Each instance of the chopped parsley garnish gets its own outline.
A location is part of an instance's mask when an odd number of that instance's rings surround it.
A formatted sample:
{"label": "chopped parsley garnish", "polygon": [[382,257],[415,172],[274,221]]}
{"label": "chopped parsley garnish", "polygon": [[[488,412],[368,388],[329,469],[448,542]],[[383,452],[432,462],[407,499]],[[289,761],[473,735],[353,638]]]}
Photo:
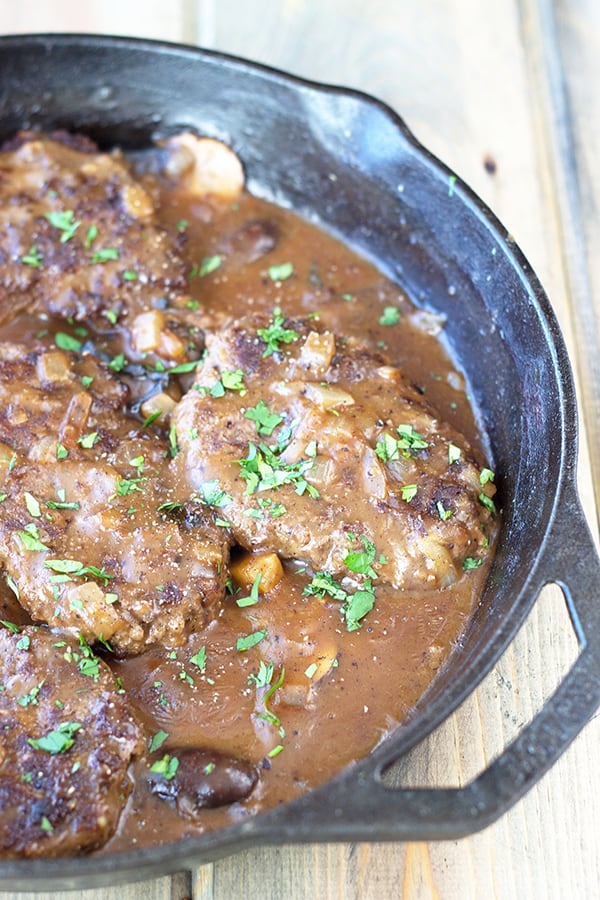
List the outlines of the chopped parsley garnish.
{"label": "chopped parsley garnish", "polygon": [[19,530],[16,532],[24,546],[28,551],[41,552],[49,550],[50,548],[40,540],[39,531],[37,525],[33,523],[31,523],[25,526],[24,530]]}
{"label": "chopped parsley garnish", "polygon": [[123,281],[136,281],[138,278],[138,273],[133,270],[124,270],[122,273]]}
{"label": "chopped parsley garnish", "polygon": [[262,576],[261,573],[258,573],[251,587],[250,595],[236,599],[236,603],[238,607],[243,608],[255,605],[259,602],[259,587]]}
{"label": "chopped parsley garnish", "polygon": [[20,593],[18,585],[11,575],[7,574],[6,577],[6,582],[8,587],[14,594],[19,601],[20,599]]}
{"label": "chopped parsley garnish", "polygon": [[238,462],[241,467],[241,477],[246,481],[247,485],[245,493],[249,495],[261,491],[275,489],[285,484],[294,486],[297,494],[301,495],[306,492],[313,498],[317,498],[319,494],[315,487],[307,482],[305,475],[315,465],[311,459],[306,459],[291,463],[285,463],[280,459],[280,455],[284,448],[279,446],[272,449],[262,442],[257,446],[250,441],[248,456]]}
{"label": "chopped parsley garnish", "polygon": [[310,582],[304,588],[303,592],[304,596],[315,596],[322,599],[327,595],[338,601],[342,602],[341,613],[346,622],[347,631],[360,629],[361,621],[373,608],[375,601],[375,593],[371,578],[366,579],[361,587],[352,593],[347,592],[333,577],[330,573],[321,571],[315,574]]}
{"label": "chopped parsley garnish", "polygon": [[484,493],[480,493],[478,498],[481,504],[492,513],[496,513],[497,511],[494,501]]}
{"label": "chopped parsley garnish", "polygon": [[256,406],[248,408],[244,414],[245,417],[255,422],[258,435],[270,436],[275,428],[283,422],[283,418],[277,414],[271,413],[267,405],[263,400],[259,400]]}
{"label": "chopped parsley garnish", "polygon": [[80,509],[80,505],[78,501],[66,501],[66,492],[64,488],[59,488],[57,491],[58,500],[52,500],[50,499],[45,501],[46,506],[51,509],[67,509],[76,510]]}
{"label": "chopped parsley garnish", "polygon": [[288,279],[294,274],[294,265],[290,262],[286,262],[281,264],[271,266],[268,270],[269,278],[273,281],[283,281]]}
{"label": "chopped parsley garnish", "polygon": [[213,479],[203,483],[200,488],[200,491],[203,502],[212,507],[220,508],[225,506],[232,502],[233,498],[222,489],[218,479]]}
{"label": "chopped parsley garnish", "polygon": [[330,573],[322,571],[316,573],[308,584],[304,587],[303,594],[306,596],[315,596],[322,600],[326,594],[339,601],[344,601],[347,596],[347,592],[338,584]]}
{"label": "chopped parsley garnish", "polygon": [[117,487],[116,494],[111,497],[110,499],[115,496],[126,496],[136,492],[144,492],[144,488],[140,487],[140,483],[149,480],[144,477],[140,477],[129,479],[119,477],[117,481]]}
{"label": "chopped parsley garnish", "polygon": [[170,502],[166,502],[162,504],[157,507],[157,512],[161,513],[171,513],[180,510],[184,510],[184,504],[178,501],[172,501]]}
{"label": "chopped parsley garnish", "polygon": [[393,306],[385,306],[378,323],[383,326],[391,326],[396,325],[400,321],[401,315],[399,309]]}
{"label": "chopped parsley garnish", "polygon": [[30,248],[27,254],[23,255],[20,261],[24,264],[34,268],[41,268],[43,260],[43,255],[38,250],[37,245],[33,244]]}
{"label": "chopped parsley garnish", "polygon": [[82,342],[76,338],[63,332],[57,332],[55,335],[55,340],[56,346],[63,350],[75,352],[79,352],[82,347]]}
{"label": "chopped parsley garnish", "polygon": [[91,264],[103,264],[109,261],[118,260],[120,257],[120,252],[118,248],[108,247],[110,248],[101,248],[93,253],[90,260]]}
{"label": "chopped parsley garnish", "polygon": [[493,482],[495,478],[495,473],[491,469],[487,468],[483,468],[480,473],[479,480],[482,487],[489,482]]}
{"label": "chopped parsley garnish", "polygon": [[156,752],[164,743],[168,738],[169,734],[163,730],[158,730],[152,737],[148,748],[150,753]]}
{"label": "chopped parsley garnish", "polygon": [[68,241],[73,237],[80,226],[81,222],[75,219],[75,215],[73,210],[68,210],[64,211],[58,211],[46,213],[45,217],[53,227],[57,228],[61,233],[60,242],[64,243]]}
{"label": "chopped parsley garnish", "polygon": [[60,575],[65,575],[69,576],[69,580],[73,577],[83,577],[86,575],[90,575],[98,579],[106,586],[114,577],[106,572],[104,568],[100,569],[95,566],[87,566],[77,560],[68,559],[49,559],[44,562],[44,567]]}
{"label": "chopped parsley garnish", "polygon": [[202,672],[204,672],[206,668],[207,655],[206,646],[202,646],[199,651],[190,658],[190,663],[194,665]]}
{"label": "chopped parsley garnish", "polygon": [[258,508],[249,508],[244,511],[244,515],[250,518],[259,519],[265,519],[267,515],[273,518],[277,518],[287,513],[287,507],[279,502],[274,501],[269,498],[262,498],[258,497],[257,502]]}
{"label": "chopped parsley garnish", "polygon": [[442,521],[447,521],[453,514],[453,510],[445,508],[441,500],[436,503],[437,512],[439,516]]}
{"label": "chopped parsley garnish", "polygon": [[418,485],[414,483],[410,484],[406,484],[401,487],[401,496],[404,501],[409,502],[415,497],[418,491]]}
{"label": "chopped parsley garnish", "polygon": [[74,743],[74,734],[82,727],[81,723],[73,722],[66,722],[59,725],[58,729],[52,731],[38,739],[28,739],[28,742],[33,749],[40,750],[53,755],[67,751]]}
{"label": "chopped parsley garnish", "polygon": [[312,679],[316,673],[318,669],[317,663],[311,663],[307,668],[304,673],[308,679]]}
{"label": "chopped parsley garnish", "polygon": [[[243,370],[236,370],[228,371],[226,370],[221,372],[221,378],[210,388],[208,392],[212,397],[217,398],[224,396],[226,390],[236,391],[240,392],[240,396],[244,396],[246,392],[243,382],[244,374]],[[198,389],[202,392],[202,388]]]}
{"label": "chopped parsley garnish", "polygon": [[393,437],[386,432],[378,438],[375,450],[376,455],[385,462],[391,461],[399,459],[401,455],[407,458],[418,451],[426,449],[429,446],[427,441],[416,431],[412,425],[404,424],[400,424],[396,430],[398,438]]}
{"label": "chopped parsley garnish", "polygon": [[288,344],[297,339],[299,335],[295,330],[283,327],[285,320],[281,313],[281,307],[276,307],[273,311],[273,316],[272,323],[266,328],[261,328],[257,330],[257,334],[267,345],[265,350],[262,355],[265,358],[270,356],[277,352],[280,352],[280,343]]}
{"label": "chopped parsley garnish", "polygon": [[150,771],[157,774],[160,774],[168,781],[172,780],[175,776],[179,766],[179,761],[176,757],[172,757],[168,754],[165,754],[161,759],[152,764]]}
{"label": "chopped parsley garnish", "polygon": [[450,466],[461,458],[462,452],[460,448],[454,444],[450,442],[448,445],[448,462]]}
{"label": "chopped parsley garnish", "polygon": [[259,669],[258,674],[252,673],[248,676],[248,683],[254,685],[258,689],[267,687],[271,684],[274,672],[273,662],[265,663],[262,659],[259,664]]}
{"label": "chopped parsley garnish", "polygon": [[124,354],[120,353],[113,358],[108,364],[109,369],[114,372],[118,372],[122,371],[126,364],[126,360]]}
{"label": "chopped parsley garnish", "polygon": [[148,427],[152,424],[159,418],[161,414],[160,410],[158,410],[153,412],[147,416],[142,424],[142,430]]}
{"label": "chopped parsley garnish", "polygon": [[40,821],[40,829],[44,832],[49,834],[53,832],[54,828],[51,823],[47,816],[42,815]]}
{"label": "chopped parsley garnish", "polygon": [[361,551],[352,551],[347,554],[343,561],[346,566],[354,573],[367,575],[371,578],[377,577],[376,573],[371,564],[375,561],[376,555],[376,549],[374,544],[363,534],[360,539],[365,549]]}
{"label": "chopped parsley garnish", "polygon": [[39,684],[35,685],[30,692],[17,699],[17,703],[21,706],[24,707],[31,705],[37,705],[37,698],[45,682],[44,678]]}
{"label": "chopped parsley garnish", "polygon": [[472,570],[478,568],[482,563],[482,558],[466,557],[463,563],[463,570],[466,571]]}
{"label": "chopped parsley garnish", "polygon": [[[282,667],[279,677],[276,681],[271,683],[264,695],[263,700],[263,704],[264,712],[259,714],[258,717],[279,728],[279,733],[282,738],[285,737],[285,732],[281,725],[280,719],[271,711],[268,704],[275,691],[283,684],[286,670]],[[266,677],[268,671],[263,675]]]}
{"label": "chopped parsley garnish", "polygon": [[61,442],[57,442],[56,449],[56,456],[57,460],[61,460],[68,457],[68,450]]}
{"label": "chopped parsley garnish", "polygon": [[183,233],[187,230],[189,222],[184,217],[177,222],[175,226],[178,232]]}
{"label": "chopped parsley garnish", "polygon": [[169,452],[172,458],[176,457],[179,451],[177,436],[176,425],[172,424],[169,430],[168,436],[169,446]]}
{"label": "chopped parsley garnish", "polygon": [[24,497],[27,510],[32,517],[37,518],[41,517],[41,510],[39,502],[31,493],[24,491]]}
{"label": "chopped parsley garnish", "polygon": [[236,650],[239,652],[243,652],[250,649],[255,646],[266,637],[267,633],[268,633],[266,629],[262,629],[247,635],[239,637],[236,642]]}
{"label": "chopped parsley garnish", "polygon": [[180,374],[186,374],[192,372],[197,368],[201,361],[199,360],[191,360],[193,361],[186,362],[169,369],[168,370],[169,375]]}
{"label": "chopped parsley garnish", "polygon": [[363,586],[347,597],[346,601],[342,608],[342,613],[346,621],[347,630],[350,632],[360,628],[361,620],[373,609],[375,601],[375,595],[372,583],[368,578],[364,583]]}
{"label": "chopped parsley garnish", "polygon": [[95,431],[90,433],[79,438],[77,442],[79,443],[82,448],[87,449],[91,449],[100,439],[99,433]]}
{"label": "chopped parsley garnish", "polygon": [[199,265],[194,265],[187,278],[204,277],[219,269],[223,261],[223,256],[216,254],[215,255],[204,258]]}
{"label": "chopped parsley garnish", "polygon": [[97,225],[93,224],[88,227],[86,234],[85,243],[85,249],[90,249],[98,234],[98,230]]}

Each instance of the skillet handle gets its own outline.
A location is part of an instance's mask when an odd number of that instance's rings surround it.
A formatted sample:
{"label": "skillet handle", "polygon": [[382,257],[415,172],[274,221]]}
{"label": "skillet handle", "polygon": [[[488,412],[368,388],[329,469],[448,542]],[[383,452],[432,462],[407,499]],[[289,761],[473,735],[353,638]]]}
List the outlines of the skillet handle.
{"label": "skillet handle", "polygon": [[[558,759],[600,705],[600,606],[597,595],[600,588],[600,562],[574,487],[568,486],[541,553],[537,569],[540,591],[545,583],[554,582],[562,588],[581,647],[580,655],[554,693],[534,718],[490,766],[465,787],[457,789],[389,789],[381,782],[381,770],[373,773],[353,769],[326,798],[328,811],[327,840],[420,840],[455,839],[474,832],[492,823],[522,797]],[[312,820],[310,815],[302,822],[296,821],[293,840],[310,840],[310,835],[298,834]],[[313,824],[323,836],[323,805]]]}

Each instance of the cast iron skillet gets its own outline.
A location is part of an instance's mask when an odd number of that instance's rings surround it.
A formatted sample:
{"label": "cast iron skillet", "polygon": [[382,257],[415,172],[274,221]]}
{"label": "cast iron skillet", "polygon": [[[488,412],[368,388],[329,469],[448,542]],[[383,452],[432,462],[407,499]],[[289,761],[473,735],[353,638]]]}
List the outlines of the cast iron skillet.
{"label": "cast iron skillet", "polygon": [[[577,431],[574,389],[563,340],[545,294],[519,249],[485,205],[417,142],[400,119],[379,102],[356,92],[315,85],[245,61],[186,47],[128,39],[70,35],[43,35],[0,38],[0,141],[23,127],[84,131],[103,145],[142,146],[156,136],[189,128],[227,141],[244,161],[250,190],[289,206],[342,236],[403,285],[418,304],[447,315],[446,335],[452,352],[463,366],[485,428],[500,481],[504,522],[496,559],[479,610],[463,642],[410,721],[365,760],[325,786],[296,801],[219,832],[154,849],[115,856],[0,863],[0,885],[4,890],[91,887],[182,870],[253,845],[293,842],[456,838],[488,825],[522,796],[563,752],[600,703],[600,612],[595,602],[600,565],[580,507],[575,488]],[[513,638],[545,583],[561,585],[581,648],[577,661],[542,710],[490,767],[463,789],[389,790],[380,779],[387,767],[437,726],[475,688]]]}

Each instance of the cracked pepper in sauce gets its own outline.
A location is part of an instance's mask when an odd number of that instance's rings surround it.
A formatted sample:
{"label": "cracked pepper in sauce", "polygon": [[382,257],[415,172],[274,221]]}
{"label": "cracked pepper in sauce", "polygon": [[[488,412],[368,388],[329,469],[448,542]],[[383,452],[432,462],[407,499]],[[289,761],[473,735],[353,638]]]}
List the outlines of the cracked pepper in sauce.
{"label": "cracked pepper in sauce", "polygon": [[297,216],[246,193],[240,162],[223,144],[186,133],[138,154],[102,153],[85,136],[22,133],[0,151],[0,604],[0,854],[7,857],[117,851],[217,829],[300,795],[369,753],[410,713],[458,641],[481,592],[498,528],[493,472],[486,461],[462,376],[440,343],[441,320],[412,306],[403,292],[353,251]]}

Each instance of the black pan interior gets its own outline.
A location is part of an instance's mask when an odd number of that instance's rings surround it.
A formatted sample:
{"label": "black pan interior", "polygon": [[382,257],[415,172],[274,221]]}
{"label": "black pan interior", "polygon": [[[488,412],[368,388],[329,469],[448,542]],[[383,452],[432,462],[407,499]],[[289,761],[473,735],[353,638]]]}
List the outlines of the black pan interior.
{"label": "black pan interior", "polygon": [[405,287],[417,304],[446,315],[446,340],[465,371],[499,477],[504,524],[495,564],[478,613],[465,640],[411,724],[392,741],[396,756],[437,725],[488,671],[515,633],[534,601],[544,577],[536,569],[539,552],[553,515],[560,484],[574,463],[576,438],[573,388],[559,329],[542,291],[521,254],[495,218],[447,169],[418,146],[400,121],[382,105],[360,94],[315,86],[220,55],[123,39],[48,36],[2,39],[0,58],[0,141],[23,127],[80,129],[105,146],[141,147],[153,138],[188,128],[226,140],[244,161],[250,190],[294,209],[346,239]]}

